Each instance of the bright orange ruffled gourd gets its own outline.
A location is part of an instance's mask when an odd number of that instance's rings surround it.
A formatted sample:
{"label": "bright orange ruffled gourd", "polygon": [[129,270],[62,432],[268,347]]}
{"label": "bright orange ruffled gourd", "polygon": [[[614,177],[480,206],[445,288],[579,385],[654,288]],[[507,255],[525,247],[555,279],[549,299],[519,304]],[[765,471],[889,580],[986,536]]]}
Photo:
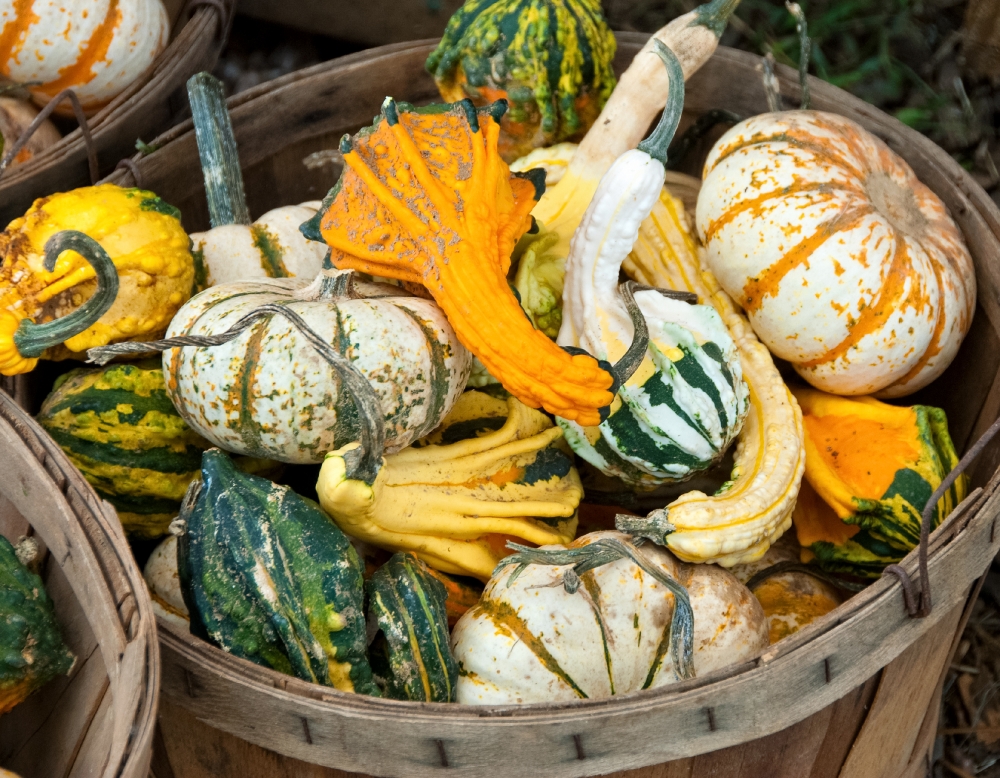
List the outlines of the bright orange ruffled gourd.
{"label": "bright orange ruffled gourd", "polygon": [[502,102],[478,111],[468,102],[419,109],[387,99],[375,124],[341,143],[346,170],[314,221],[302,227],[308,237],[325,240],[332,248],[333,265],[424,285],[442,308],[462,343],[479,357],[490,373],[523,403],[593,427],[601,421],[600,410],[611,404],[613,377],[592,356],[567,353],[534,328],[521,309],[506,280],[514,244],[531,226],[530,212],[544,186],[533,176],[512,174],[498,154],[499,119],[506,107]]}

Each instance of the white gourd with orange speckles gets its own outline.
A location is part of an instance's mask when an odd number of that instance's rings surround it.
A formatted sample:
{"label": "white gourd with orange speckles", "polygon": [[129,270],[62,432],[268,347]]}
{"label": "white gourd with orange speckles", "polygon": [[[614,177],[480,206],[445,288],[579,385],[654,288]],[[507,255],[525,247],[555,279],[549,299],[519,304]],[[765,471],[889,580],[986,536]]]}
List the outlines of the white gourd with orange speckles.
{"label": "white gourd with orange speckles", "polygon": [[[455,695],[458,703],[482,705],[569,701],[600,698],[668,685],[678,680],[668,648],[675,596],[629,559],[621,559],[582,574],[582,585],[571,595],[561,583],[568,566],[529,565],[510,583],[516,565],[507,566],[488,583],[481,600],[460,618],[453,631],[452,646],[460,671]],[[767,621],[759,602],[731,573],[713,565],[685,565],[661,547],[646,543],[639,552],[687,589],[694,617],[693,664],[697,676],[758,656],[769,644]],[[576,548],[603,538],[629,539],[626,535],[614,531],[586,534],[567,547]]]}
{"label": "white gourd with orange speckles", "polygon": [[952,361],[970,325],[975,306],[976,284],[971,259],[961,234],[940,199],[917,179],[912,169],[880,140],[845,117],[814,111],[789,111],[756,116],[735,126],[720,139],[707,158],[697,208],[697,229],[706,249],[706,262],[724,289],[745,309],[756,333],[775,355],[791,362],[802,377],[821,390],[839,394],[896,397],[912,393],[935,379]]}
{"label": "white gourd with orange speckles", "polygon": [[[41,82],[29,88],[36,103],[43,105],[65,88],[73,88],[87,114],[94,113],[125,90],[146,71],[169,41],[170,25],[166,10],[161,0],[32,0],[26,3],[13,0],[0,0],[0,73],[18,82]],[[63,104],[57,113],[71,115],[69,104]]]}

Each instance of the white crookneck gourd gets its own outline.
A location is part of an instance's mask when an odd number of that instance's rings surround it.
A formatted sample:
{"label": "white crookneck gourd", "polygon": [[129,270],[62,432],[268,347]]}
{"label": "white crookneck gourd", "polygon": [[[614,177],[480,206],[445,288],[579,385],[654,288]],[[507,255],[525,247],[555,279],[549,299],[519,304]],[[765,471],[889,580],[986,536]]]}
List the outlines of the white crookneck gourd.
{"label": "white crookneck gourd", "polygon": [[201,162],[212,230],[191,234],[192,251],[196,264],[196,289],[201,290],[217,284],[259,278],[316,277],[323,267],[328,248],[325,244],[305,238],[299,230],[300,225],[314,216],[320,207],[319,200],[272,209],[252,223],[246,201],[236,143],[221,83],[208,73],[198,73],[188,81],[188,92]]}
{"label": "white crookneck gourd", "polygon": [[516,547],[517,553],[502,560],[479,601],[458,620],[452,635],[453,654],[460,667],[455,700],[464,704],[483,705],[567,702],[599,698],[667,685],[756,657],[768,646],[768,627],[764,612],[749,590],[727,571],[712,565],[684,565],[666,550],[649,544],[640,546],[622,532],[604,531],[587,534],[567,546]]}
{"label": "white crookneck gourd", "polygon": [[623,74],[600,114],[581,142],[558,183],[548,188],[531,213],[550,230],[559,234],[559,240],[551,252],[564,257],[568,255],[571,239],[602,178],[618,157],[636,146],[666,103],[668,91],[675,88],[652,53],[657,42],[666,45],[679,58],[685,79],[690,78],[715,53],[720,38],[739,0],[712,0],[673,20],[654,34]]}
{"label": "white crookneck gourd", "polygon": [[[696,305],[665,290],[649,289],[636,292],[634,296],[649,331],[649,345],[638,369],[621,388],[608,416],[599,426],[585,428],[570,420],[559,420],[574,451],[595,466],[633,486],[651,486],[686,478],[717,463],[739,431],[748,408],[748,394],[735,344],[717,312],[708,305]],[[635,149],[623,153],[604,176],[574,236],[566,266],[562,323],[557,342],[564,347],[582,348],[603,360],[616,361],[628,351],[633,339],[633,324],[618,286],[619,271],[663,187],[667,147],[680,120],[684,97],[682,66],[670,50],[656,40],[656,52],[666,62],[671,84],[668,104],[655,131]]]}

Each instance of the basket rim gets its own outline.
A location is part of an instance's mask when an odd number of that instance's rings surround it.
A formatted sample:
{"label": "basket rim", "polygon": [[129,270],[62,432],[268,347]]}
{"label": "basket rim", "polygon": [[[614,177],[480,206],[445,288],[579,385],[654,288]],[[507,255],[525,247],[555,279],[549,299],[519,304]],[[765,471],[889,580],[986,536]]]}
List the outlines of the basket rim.
{"label": "basket rim", "polygon": [[[101,586],[111,594],[115,590],[109,579],[109,568],[116,568],[128,585],[126,597],[117,602],[118,620],[127,647],[143,639],[145,644],[142,691],[131,698],[135,710],[130,722],[117,722],[120,730],[127,724],[124,747],[117,765],[106,764],[103,775],[127,778],[146,778],[151,757],[153,737],[158,711],[161,669],[156,620],[146,585],[129,547],[117,515],[109,504],[101,500],[64,453],[31,416],[18,406],[6,392],[0,390],[0,424],[8,428],[24,444],[25,454],[32,457],[45,473],[46,487],[65,498],[66,506],[77,522],[77,526],[89,544],[89,550],[98,561]],[[107,667],[107,651],[102,651],[109,677],[121,664],[125,654],[119,654],[116,666]],[[124,607],[129,596],[136,610],[131,615]],[[84,511],[93,521],[79,520]],[[82,611],[89,612],[77,594]],[[108,746],[114,748],[114,739]]]}

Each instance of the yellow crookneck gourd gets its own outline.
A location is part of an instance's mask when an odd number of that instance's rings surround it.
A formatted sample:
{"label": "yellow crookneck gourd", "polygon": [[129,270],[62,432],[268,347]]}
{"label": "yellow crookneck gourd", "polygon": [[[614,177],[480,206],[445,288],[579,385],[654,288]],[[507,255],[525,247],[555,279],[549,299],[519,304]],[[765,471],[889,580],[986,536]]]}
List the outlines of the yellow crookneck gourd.
{"label": "yellow crookneck gourd", "polygon": [[643,284],[696,293],[700,301],[714,305],[737,345],[745,381],[750,389],[750,409],[739,437],[731,481],[714,496],[696,490],[683,495],[665,508],[667,522],[675,528],[667,538],[667,546],[685,561],[715,561],[724,565],[755,561],[789,528],[805,465],[801,413],[766,348],[757,340],[748,322],[699,259],[698,250],[690,231],[683,205],[664,188],[650,215],[640,227],[639,237],[623,267],[627,275]]}
{"label": "yellow crookneck gourd", "polygon": [[599,424],[614,397],[615,369],[584,353],[564,351],[534,327],[521,310],[507,280],[513,248],[532,223],[529,213],[544,187],[542,171],[513,175],[498,154],[499,119],[507,108],[503,101],[478,111],[468,100],[456,104],[416,108],[387,98],[373,126],[341,141],[346,170],[315,219],[302,226],[306,237],[325,240],[332,248],[331,262],[337,267],[424,285],[444,312],[460,340],[507,389],[530,408],[540,408],[584,424]]}
{"label": "yellow crookneck gourd", "polygon": [[643,138],[656,116],[666,105],[669,88],[668,76],[655,52],[655,40],[665,44],[679,59],[686,81],[713,55],[729,18],[740,0],[713,0],[677,18],[654,34],[625,71],[594,124],[587,133],[558,183],[548,189],[531,213],[548,228],[561,236],[552,252],[564,257],[569,255],[570,242],[605,174],[618,157],[636,146]]}
{"label": "yellow crookneck gourd", "polygon": [[[934,491],[959,461],[947,427],[944,410],[928,406],[897,407],[869,397],[841,397],[811,389],[795,387],[793,391],[802,409],[805,430],[806,478],[811,488],[795,509],[794,519],[798,536],[807,557],[831,572],[842,572],[870,578],[879,576],[886,565],[897,562],[919,543],[922,513]],[[968,478],[963,475],[945,492],[935,508],[930,528],[936,527],[968,493]]]}
{"label": "yellow crookneck gourd", "polygon": [[[75,245],[66,248],[48,265],[48,241],[60,232],[76,232],[93,239],[112,261],[118,277],[117,291],[99,318],[70,333],[64,323],[63,338],[38,353],[35,347],[20,352],[24,359],[0,357],[0,373],[11,375],[32,370],[38,358],[61,359],[80,355],[90,348],[122,340],[150,340],[161,335],[178,309],[190,296],[195,272],[188,237],[181,226],[179,212],[151,192],[105,184],[54,195],[37,200],[24,216],[11,222],[0,238],[0,332],[19,327],[22,320],[40,323],[66,319],[87,300],[96,297],[97,269]],[[79,326],[79,317],[72,318],[73,327]]]}
{"label": "yellow crookneck gourd", "polygon": [[500,559],[511,553],[505,546],[510,539],[539,545],[570,542],[576,534],[578,505],[584,492],[561,432],[545,415],[512,398],[502,400],[480,391],[467,391],[438,430],[409,448],[382,458],[381,468],[370,485],[364,478],[351,476],[360,444],[354,443],[327,455],[316,486],[320,503],[344,532],[363,541],[393,551],[411,551],[436,570],[488,580]]}

